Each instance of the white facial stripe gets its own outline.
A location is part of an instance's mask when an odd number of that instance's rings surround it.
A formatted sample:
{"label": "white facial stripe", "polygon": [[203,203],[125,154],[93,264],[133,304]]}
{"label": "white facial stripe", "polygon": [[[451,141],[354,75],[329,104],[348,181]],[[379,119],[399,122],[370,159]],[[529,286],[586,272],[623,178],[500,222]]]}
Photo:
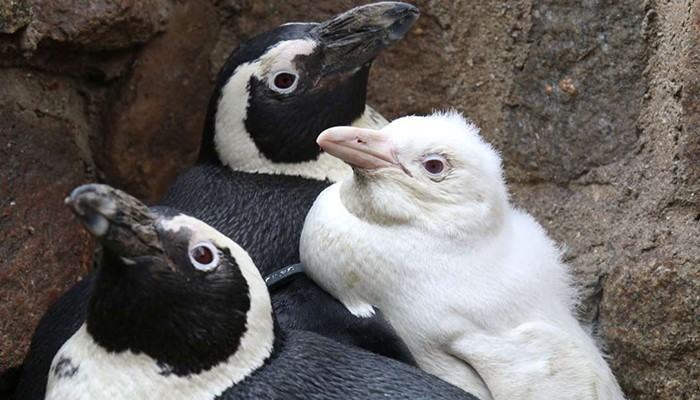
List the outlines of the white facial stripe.
{"label": "white facial stripe", "polygon": [[307,55],[312,53],[317,46],[315,41],[304,39],[281,42],[271,48],[259,59],[262,70],[257,76],[262,79],[266,75],[273,73],[279,70],[297,70],[293,63],[293,59],[299,55]]}
{"label": "white facial stripe", "polygon": [[[246,313],[247,325],[237,351],[225,361],[199,374],[180,377],[173,374],[162,376],[162,369],[155,361],[146,355],[127,352],[117,354],[108,352],[97,344],[87,331],[85,324],[62,346],[53,360],[47,387],[46,399],[112,399],[165,398],[178,400],[213,399],[260,367],[272,352],[274,338],[272,308],[267,288],[259,272],[247,253],[231,240],[203,222],[184,215],[180,215],[163,223],[164,228],[175,232],[186,226],[193,234],[193,240],[207,240],[222,248],[227,248],[235,259],[250,290],[250,310]],[[59,373],[53,373],[58,367]]]}

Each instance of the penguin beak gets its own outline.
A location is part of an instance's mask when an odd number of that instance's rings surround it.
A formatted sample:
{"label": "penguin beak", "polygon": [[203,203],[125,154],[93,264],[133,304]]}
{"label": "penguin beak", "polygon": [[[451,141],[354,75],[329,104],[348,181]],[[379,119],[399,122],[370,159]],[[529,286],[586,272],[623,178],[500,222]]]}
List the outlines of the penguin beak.
{"label": "penguin beak", "polygon": [[354,8],[336,16],[330,20],[320,24],[312,30],[311,34],[319,40],[323,47],[324,72],[328,74],[347,72],[361,67],[370,62],[383,50],[404,37],[419,15],[419,9],[409,4],[398,2],[381,2]]}
{"label": "penguin beak", "polygon": [[321,133],[317,140],[318,145],[327,153],[342,160],[352,166],[367,170],[374,170],[387,167],[397,167],[403,169],[395,156],[395,147],[389,136],[377,130],[344,126],[330,128]]}
{"label": "penguin beak", "polygon": [[116,253],[126,258],[149,256],[159,256],[163,254],[161,242],[156,230],[157,218],[145,205],[135,198],[121,191],[107,185],[97,184],[87,184],[78,187],[64,200],[88,231],[105,245]]}

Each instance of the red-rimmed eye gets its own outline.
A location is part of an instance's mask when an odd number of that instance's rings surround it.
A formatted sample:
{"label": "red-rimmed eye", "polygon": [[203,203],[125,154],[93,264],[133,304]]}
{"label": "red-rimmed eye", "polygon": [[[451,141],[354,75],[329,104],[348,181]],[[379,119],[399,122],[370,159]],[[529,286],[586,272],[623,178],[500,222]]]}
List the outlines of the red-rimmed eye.
{"label": "red-rimmed eye", "polygon": [[425,157],[422,162],[422,168],[426,171],[428,175],[432,178],[442,177],[445,173],[449,166],[444,156],[437,154],[433,154]]}
{"label": "red-rimmed eye", "polygon": [[192,256],[194,260],[201,264],[210,264],[213,260],[214,257],[212,251],[207,247],[203,246],[199,246],[192,250]]}
{"label": "red-rimmed eye", "polygon": [[275,75],[273,82],[275,88],[282,90],[287,90],[293,87],[297,80],[297,76],[291,73],[287,72],[282,72]]}
{"label": "red-rimmed eye", "polygon": [[191,248],[190,253],[190,259],[194,267],[203,271],[208,271],[214,269],[218,264],[217,250],[211,243],[201,243]]}

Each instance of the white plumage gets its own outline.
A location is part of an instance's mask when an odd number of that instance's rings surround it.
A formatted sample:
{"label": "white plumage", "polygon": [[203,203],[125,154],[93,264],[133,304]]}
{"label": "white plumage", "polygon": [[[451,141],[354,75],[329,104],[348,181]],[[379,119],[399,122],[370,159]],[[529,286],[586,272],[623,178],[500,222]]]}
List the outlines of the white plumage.
{"label": "white plumage", "polygon": [[623,399],[623,394],[593,339],[581,327],[574,316],[575,292],[557,246],[531,216],[510,206],[498,153],[479,136],[478,129],[456,113],[440,113],[427,117],[407,117],[396,120],[380,131],[347,127],[330,128],[319,137],[319,144],[328,152],[355,166],[353,177],[328,188],[317,199],[306,220],[301,239],[301,258],[310,277],[339,299],[354,315],[367,316],[374,306],[382,310],[414,354],[420,367],[484,399]]}

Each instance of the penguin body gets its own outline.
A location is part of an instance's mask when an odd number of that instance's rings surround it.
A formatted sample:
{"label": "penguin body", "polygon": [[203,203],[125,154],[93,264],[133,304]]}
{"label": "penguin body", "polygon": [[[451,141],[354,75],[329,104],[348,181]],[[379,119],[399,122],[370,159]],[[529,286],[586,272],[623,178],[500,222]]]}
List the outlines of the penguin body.
{"label": "penguin body", "polygon": [[[381,126],[387,122],[365,103],[367,78],[371,61],[381,50],[402,37],[418,16],[417,9],[407,4],[386,2],[357,7],[320,24],[287,24],[252,38],[233,52],[219,76],[206,119],[198,163],[180,176],[159,204],[176,208],[208,223],[248,248],[255,263],[263,274],[299,261],[298,242],[304,217],[317,195],[330,183],[327,179],[337,179],[350,171],[345,164],[320,152],[314,140],[320,131],[334,125],[355,123],[359,126]],[[273,303],[282,328],[311,331],[343,343],[352,344],[409,363],[415,362],[406,346],[381,316],[365,319],[356,318],[338,302],[303,275],[296,275],[273,293]],[[47,312],[36,329],[16,394],[21,398],[42,398],[51,361],[58,350],[84,323],[89,295],[95,283],[95,275],[91,274],[62,296]]]}
{"label": "penguin body", "polygon": [[[279,268],[296,262],[299,258],[298,245],[305,217],[319,193],[328,186],[328,182],[290,176],[267,174],[253,174],[230,170],[211,165],[199,165],[182,175],[173,187],[161,200],[160,205],[174,207],[211,225],[247,249],[263,276],[267,276]],[[411,364],[414,360],[404,343],[398,340],[393,328],[386,322],[380,313],[369,318],[356,318],[339,302],[302,274],[297,274],[282,287],[271,293],[274,308],[282,330],[297,329],[312,331],[340,342],[357,346]],[[191,196],[200,192],[203,196]]]}
{"label": "penguin body", "polygon": [[76,188],[67,201],[83,224],[103,245],[105,250],[95,279],[86,322],[60,349],[52,361],[46,393],[46,400],[166,398],[177,400],[265,398],[270,399],[308,398],[466,398],[474,398],[446,383],[423,374],[417,368],[301,331],[280,332],[275,326],[271,302],[265,283],[251,258],[239,245],[203,222],[171,209],[160,207],[150,209],[131,196],[105,185],[91,184]]}
{"label": "penguin body", "polygon": [[440,113],[425,117],[399,118],[380,131],[347,127],[332,128],[319,135],[319,144],[327,151],[354,165],[354,177],[325,189],[309,212],[301,239],[301,258],[310,277],[339,299],[356,315],[371,315],[374,307],[380,308],[411,349],[420,367],[484,399],[543,399],[623,399],[622,392],[596,344],[577,321],[574,314],[576,294],[558,248],[532,216],[509,205],[499,154],[479,136],[478,129],[456,113]]}

